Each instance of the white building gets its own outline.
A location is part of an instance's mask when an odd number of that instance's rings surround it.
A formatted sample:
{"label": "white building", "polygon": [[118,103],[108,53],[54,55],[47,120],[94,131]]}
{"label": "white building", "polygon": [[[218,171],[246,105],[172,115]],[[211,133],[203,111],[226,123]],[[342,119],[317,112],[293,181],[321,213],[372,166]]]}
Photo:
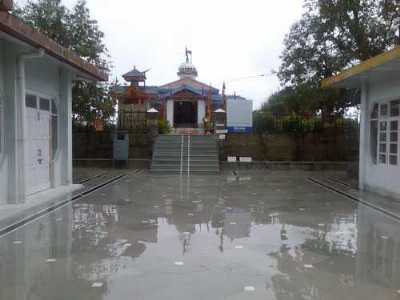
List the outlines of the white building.
{"label": "white building", "polygon": [[253,102],[245,98],[239,96],[233,95],[235,96],[227,96],[226,110],[227,114],[227,128],[229,133],[251,133],[253,125]]}
{"label": "white building", "polygon": [[9,6],[1,3],[0,10],[0,204],[25,202],[34,194],[56,188],[72,185],[72,83],[74,79],[106,80],[106,76],[92,65],[80,59],[77,55],[62,47],[42,34],[23,23],[8,13]]}
{"label": "white building", "polygon": [[351,88],[361,88],[361,123],[360,146],[360,171],[359,180],[361,189],[373,191],[396,198],[400,198],[400,167],[399,148],[400,116],[400,47],[375,57],[343,72],[339,75],[322,81],[322,87]]}

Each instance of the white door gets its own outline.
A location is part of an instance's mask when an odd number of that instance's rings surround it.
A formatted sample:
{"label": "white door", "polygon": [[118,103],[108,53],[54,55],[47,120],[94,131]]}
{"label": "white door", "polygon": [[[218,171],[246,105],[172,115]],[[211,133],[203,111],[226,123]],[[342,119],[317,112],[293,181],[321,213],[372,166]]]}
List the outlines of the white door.
{"label": "white door", "polygon": [[[27,125],[26,158],[26,179],[27,193],[28,195],[42,191],[50,188],[50,106],[50,102],[49,100],[32,96],[27,96],[27,105],[26,109]],[[29,100],[28,97],[32,97]]]}

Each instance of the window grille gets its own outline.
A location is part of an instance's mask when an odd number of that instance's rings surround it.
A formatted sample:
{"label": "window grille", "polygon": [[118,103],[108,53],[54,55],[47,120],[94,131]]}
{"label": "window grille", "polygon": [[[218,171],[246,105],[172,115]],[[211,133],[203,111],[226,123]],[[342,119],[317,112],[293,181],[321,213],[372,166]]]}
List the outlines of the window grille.
{"label": "window grille", "polygon": [[370,121],[370,140],[371,146],[370,151],[372,162],[375,164],[395,166],[399,166],[399,143],[400,121],[400,100],[396,100],[388,103],[379,104],[374,104],[372,110]]}

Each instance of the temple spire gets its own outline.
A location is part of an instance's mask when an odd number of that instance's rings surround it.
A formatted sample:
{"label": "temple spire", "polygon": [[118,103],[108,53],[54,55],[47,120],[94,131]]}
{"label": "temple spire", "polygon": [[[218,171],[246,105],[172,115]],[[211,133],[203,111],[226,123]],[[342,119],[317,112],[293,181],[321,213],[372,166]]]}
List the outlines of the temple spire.
{"label": "temple spire", "polygon": [[179,68],[178,75],[181,79],[186,78],[195,79],[198,75],[197,71],[195,67],[192,63],[192,51],[190,50],[186,47],[185,50],[186,61],[182,64],[181,64]]}
{"label": "temple spire", "polygon": [[190,50],[188,50],[187,46],[185,49],[186,61],[186,63],[188,63],[192,64],[192,51]]}

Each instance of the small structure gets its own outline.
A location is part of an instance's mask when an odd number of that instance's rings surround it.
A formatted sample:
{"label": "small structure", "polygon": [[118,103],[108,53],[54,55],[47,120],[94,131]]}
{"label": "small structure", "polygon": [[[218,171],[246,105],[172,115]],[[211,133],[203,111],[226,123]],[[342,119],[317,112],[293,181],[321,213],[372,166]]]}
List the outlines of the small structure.
{"label": "small structure", "polygon": [[80,57],[19,20],[4,9],[9,9],[12,2],[2,0],[0,7],[0,186],[0,204],[24,202],[33,194],[71,185],[72,181],[72,86],[73,80],[83,80],[100,81],[107,80],[107,76],[92,65],[84,61]]}
{"label": "small structure", "polygon": [[215,110],[213,114],[213,118],[214,132],[218,137],[220,140],[224,140],[226,139],[226,135],[228,132],[226,128],[226,112],[224,109],[220,108],[216,110]]}
{"label": "small structure", "polygon": [[119,131],[114,134],[113,145],[113,156],[114,166],[116,167],[123,166],[127,166],[128,161],[129,157],[129,135],[127,131]]}
{"label": "small structure", "polygon": [[135,68],[122,76],[130,85],[114,91],[114,95],[119,101],[118,129],[127,130],[137,129],[142,130],[146,128],[146,112],[151,106],[150,100],[156,96],[146,88],[146,71],[143,72],[138,70]]}
{"label": "small structure", "polygon": [[400,137],[400,46],[390,51],[377,56],[366,61],[335,76],[322,81],[322,87],[329,88],[361,89],[361,122],[360,145],[360,158],[359,185],[362,190],[368,190],[399,198],[400,194],[400,147],[399,143]]}

